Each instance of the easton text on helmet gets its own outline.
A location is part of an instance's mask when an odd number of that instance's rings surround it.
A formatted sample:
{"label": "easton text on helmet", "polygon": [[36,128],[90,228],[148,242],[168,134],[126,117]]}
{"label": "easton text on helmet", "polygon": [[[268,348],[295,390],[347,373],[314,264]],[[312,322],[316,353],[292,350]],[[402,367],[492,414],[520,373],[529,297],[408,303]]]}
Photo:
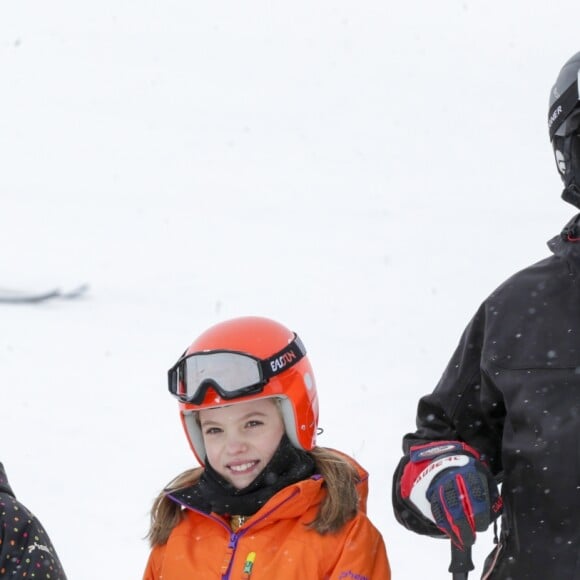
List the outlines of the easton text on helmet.
{"label": "easton text on helmet", "polygon": [[290,351],[285,353],[279,357],[271,361],[270,365],[273,372],[276,372],[282,369],[294,360],[295,360],[297,355],[292,351]]}

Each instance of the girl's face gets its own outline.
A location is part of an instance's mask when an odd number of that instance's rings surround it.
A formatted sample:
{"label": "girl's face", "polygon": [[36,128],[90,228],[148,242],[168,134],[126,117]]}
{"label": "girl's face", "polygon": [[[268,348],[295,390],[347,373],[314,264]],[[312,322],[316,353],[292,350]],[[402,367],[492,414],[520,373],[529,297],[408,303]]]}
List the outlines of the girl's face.
{"label": "girl's face", "polygon": [[284,432],[284,425],[277,403],[272,399],[260,399],[255,401],[234,404],[217,408],[200,410],[199,417],[202,434],[209,463],[220,475],[238,489],[246,488],[262,471],[271,459],[279,445]]}

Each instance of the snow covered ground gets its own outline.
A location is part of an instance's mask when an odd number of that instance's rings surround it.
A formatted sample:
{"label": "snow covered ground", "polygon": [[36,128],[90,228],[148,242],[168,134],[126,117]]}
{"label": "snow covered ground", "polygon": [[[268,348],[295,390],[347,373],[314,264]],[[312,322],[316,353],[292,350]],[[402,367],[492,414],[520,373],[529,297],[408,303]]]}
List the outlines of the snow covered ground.
{"label": "snow covered ground", "polygon": [[[386,539],[394,579],[448,578],[449,543],[416,536],[395,523],[390,502],[392,472],[399,458],[401,435],[413,429],[416,403],[437,381],[467,321],[485,296],[510,273],[548,254],[545,244],[575,211],[559,199],[561,185],[552,160],[546,125],[548,92],[562,63],[580,48],[576,35],[580,4],[567,0],[554,4],[529,0],[370,2],[242,2],[23,0],[0,3],[0,287],[34,289],[90,283],[90,293],[81,301],[0,307],[1,460],[19,497],[38,514],[52,536],[71,580],[140,579],[148,553],[145,537],[151,501],[165,483],[194,462],[178,422],[176,405],[166,391],[166,371],[197,333],[219,320],[245,314],[270,315],[296,330],[306,344],[317,375],[322,409],[320,443],[350,452],[371,471],[370,513]],[[473,555],[479,570],[492,538],[483,534]]]}

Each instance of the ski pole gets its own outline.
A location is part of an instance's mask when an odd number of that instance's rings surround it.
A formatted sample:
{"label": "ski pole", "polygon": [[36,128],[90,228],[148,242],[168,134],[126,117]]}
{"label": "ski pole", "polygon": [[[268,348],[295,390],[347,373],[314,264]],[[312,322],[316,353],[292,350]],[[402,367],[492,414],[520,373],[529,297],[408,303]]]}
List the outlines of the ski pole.
{"label": "ski pole", "polygon": [[471,547],[466,547],[463,551],[451,543],[451,562],[449,568],[449,572],[452,572],[452,580],[467,580],[468,576],[468,572],[474,569],[471,557]]}

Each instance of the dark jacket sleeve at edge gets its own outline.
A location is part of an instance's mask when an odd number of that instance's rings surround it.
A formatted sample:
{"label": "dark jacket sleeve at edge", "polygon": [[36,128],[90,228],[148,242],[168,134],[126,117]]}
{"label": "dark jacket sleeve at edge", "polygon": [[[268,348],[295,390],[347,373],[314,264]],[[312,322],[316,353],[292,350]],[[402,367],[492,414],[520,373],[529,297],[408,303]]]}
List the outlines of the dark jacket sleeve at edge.
{"label": "dark jacket sleeve at edge", "polygon": [[0,577],[15,578],[32,578],[56,580],[67,580],[53,545],[39,520],[22,504],[15,498],[7,481],[2,464],[0,462]]}
{"label": "dark jacket sleeve at edge", "polygon": [[495,474],[502,470],[500,454],[502,418],[505,412],[501,398],[490,379],[483,370],[481,365],[486,315],[486,304],[484,303],[465,329],[458,346],[434,391],[420,399],[416,418],[417,430],[406,435],[403,440],[403,450],[405,454],[396,468],[393,479],[392,500],[396,519],[405,527],[417,533],[437,537],[444,536],[433,523],[427,519],[408,501],[402,498],[400,486],[403,470],[409,459],[409,449],[414,445],[440,440],[459,440],[467,443],[479,452]]}

